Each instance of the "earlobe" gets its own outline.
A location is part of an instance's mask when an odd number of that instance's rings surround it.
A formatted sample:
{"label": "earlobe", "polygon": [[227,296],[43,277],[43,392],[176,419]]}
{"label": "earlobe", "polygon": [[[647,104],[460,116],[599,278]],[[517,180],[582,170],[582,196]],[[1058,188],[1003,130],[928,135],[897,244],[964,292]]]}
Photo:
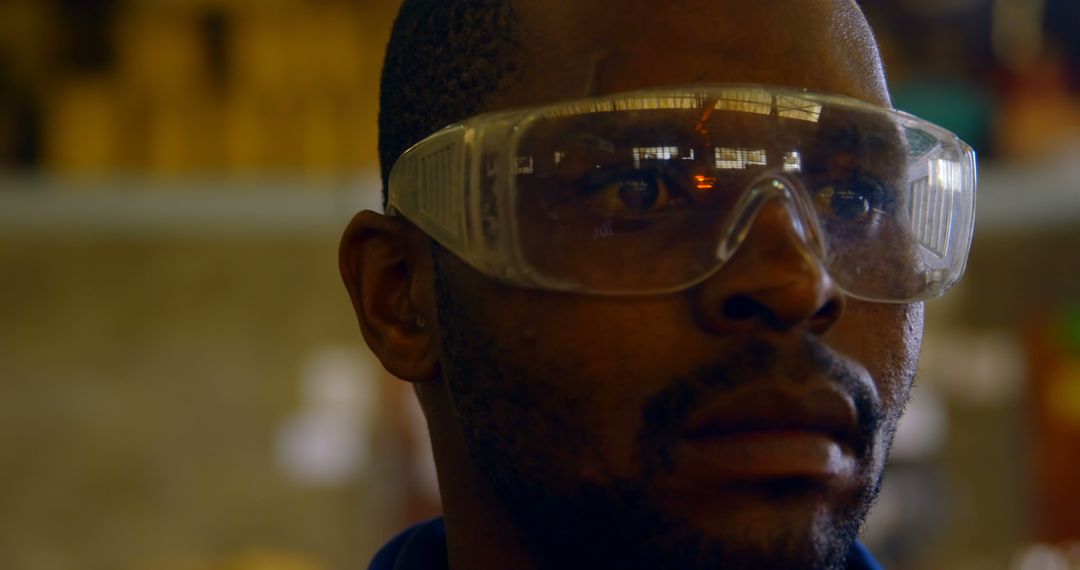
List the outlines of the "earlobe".
{"label": "earlobe", "polygon": [[339,267],[364,337],[371,349],[391,374],[410,382],[425,382],[437,378],[439,354],[438,331],[434,324],[434,303],[432,289],[433,268],[427,240],[403,218],[386,216],[369,211],[362,211],[353,218],[343,236],[339,250]]}

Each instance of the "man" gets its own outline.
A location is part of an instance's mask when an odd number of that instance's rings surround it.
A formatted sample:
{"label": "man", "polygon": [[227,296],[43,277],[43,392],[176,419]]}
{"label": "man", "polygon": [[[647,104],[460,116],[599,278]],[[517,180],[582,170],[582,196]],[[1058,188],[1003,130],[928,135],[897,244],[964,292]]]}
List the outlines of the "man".
{"label": "man", "polygon": [[923,300],[938,296],[961,276],[970,238],[974,185],[973,153],[947,132],[891,110],[875,39],[854,0],[737,1],[551,0],[405,1],[395,25],[384,68],[379,137],[389,215],[362,212],[354,218],[341,243],[341,269],[366,341],[389,372],[414,385],[430,428],[445,516],[405,532],[379,552],[371,568],[873,568],[877,565],[854,539],[878,489],[892,436],[913,382],[923,325]]}

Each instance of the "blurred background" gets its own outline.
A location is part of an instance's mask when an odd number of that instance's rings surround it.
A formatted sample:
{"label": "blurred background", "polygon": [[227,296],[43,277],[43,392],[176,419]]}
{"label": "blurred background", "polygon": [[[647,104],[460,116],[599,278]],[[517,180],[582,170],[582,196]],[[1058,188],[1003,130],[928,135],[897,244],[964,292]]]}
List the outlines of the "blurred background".
{"label": "blurred background", "polygon": [[[379,65],[398,0],[0,0],[0,569],[321,570],[365,567],[376,548],[408,522],[438,513],[438,499],[421,420],[408,388],[390,379],[365,349],[336,270],[336,240],[353,211],[379,206],[375,127]],[[944,125],[977,147],[981,158],[977,234],[967,278],[950,296],[929,304],[925,352],[914,398],[896,443],[886,485],[864,537],[889,569],[1080,569],[1080,3],[1075,0],[864,0],[864,7],[878,31],[897,106]]]}

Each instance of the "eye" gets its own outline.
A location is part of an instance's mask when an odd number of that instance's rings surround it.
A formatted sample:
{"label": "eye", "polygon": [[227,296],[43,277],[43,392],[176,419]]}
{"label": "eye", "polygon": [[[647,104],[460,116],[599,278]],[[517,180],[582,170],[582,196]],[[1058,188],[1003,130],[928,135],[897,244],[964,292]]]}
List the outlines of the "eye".
{"label": "eye", "polygon": [[859,174],[854,174],[846,179],[834,181],[818,189],[816,199],[819,210],[826,213],[832,218],[848,222],[866,222],[871,220],[877,212],[886,211],[891,204],[890,194],[882,185],[872,178]]}
{"label": "eye", "polygon": [[638,215],[652,213],[660,211],[671,205],[672,199],[666,182],[658,176],[645,174],[638,176],[623,177],[609,182],[595,191],[593,200],[597,208],[607,215]]}

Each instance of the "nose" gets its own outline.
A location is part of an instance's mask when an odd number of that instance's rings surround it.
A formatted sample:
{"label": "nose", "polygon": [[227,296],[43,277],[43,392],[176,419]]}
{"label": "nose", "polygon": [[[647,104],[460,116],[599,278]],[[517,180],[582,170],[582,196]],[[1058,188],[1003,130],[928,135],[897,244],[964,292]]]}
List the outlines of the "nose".
{"label": "nose", "polygon": [[724,333],[759,327],[779,332],[800,328],[814,334],[823,334],[835,324],[845,309],[845,296],[832,279],[818,257],[802,222],[792,210],[788,199],[778,196],[768,200],[758,208],[744,236],[732,255],[720,269],[694,289],[697,317],[702,326],[711,332]]}

